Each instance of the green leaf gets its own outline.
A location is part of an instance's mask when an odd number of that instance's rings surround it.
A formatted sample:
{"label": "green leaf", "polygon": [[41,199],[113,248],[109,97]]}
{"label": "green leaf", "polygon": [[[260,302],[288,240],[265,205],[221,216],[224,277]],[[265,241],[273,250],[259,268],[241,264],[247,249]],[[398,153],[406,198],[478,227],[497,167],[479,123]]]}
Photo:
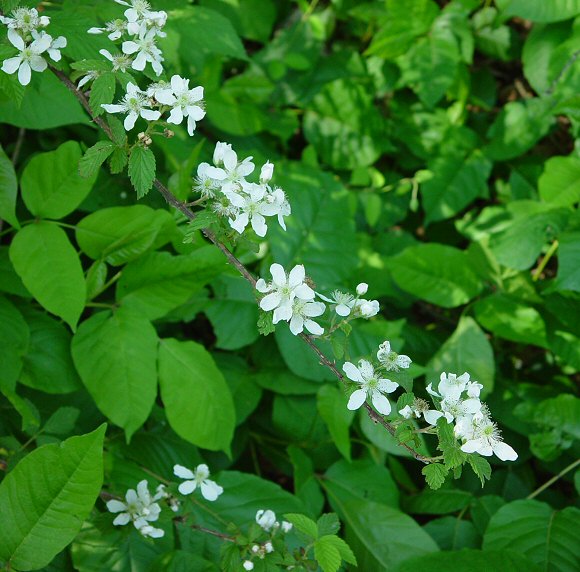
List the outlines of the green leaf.
{"label": "green leaf", "polygon": [[487,180],[491,172],[492,163],[482,155],[480,151],[476,150],[466,158],[454,156],[442,156],[429,163],[429,170],[435,173],[433,177],[422,184],[421,189],[424,208],[427,214],[426,223],[432,222],[449,218],[455,215],[477,198],[488,196]]}
{"label": "green leaf", "polygon": [[205,449],[229,451],[235,424],[235,410],[230,390],[221,373],[216,366],[211,356],[204,347],[194,342],[182,342],[172,339],[166,339],[161,342],[159,349],[159,376],[161,395],[169,423],[176,433],[187,441]]}
{"label": "green leaf", "polygon": [[504,265],[519,270],[525,270],[535,263],[545,244],[559,234],[565,227],[570,214],[569,210],[530,200],[513,201],[508,206],[508,211],[512,220],[490,237],[490,247],[499,262]]}
{"label": "green leaf", "polygon": [[[460,511],[469,505],[473,497],[473,495],[465,491],[454,489],[441,489],[436,491],[428,488],[417,495],[411,496],[405,499],[404,506],[406,511],[412,514],[430,514],[439,515],[452,513]],[[438,467],[442,467],[442,465],[434,465]]]}
{"label": "green leaf", "polygon": [[79,173],[81,177],[88,178],[92,177],[98,172],[99,168],[103,163],[116,148],[115,144],[109,141],[99,141],[87,150],[79,162]]}
{"label": "green leaf", "polygon": [[34,216],[56,219],[62,218],[74,211],[90,192],[96,179],[96,172],[87,178],[83,178],[79,173],[79,164],[82,154],[80,146],[76,141],[69,141],[62,144],[54,151],[39,154],[32,158],[23,171],[21,181],[22,197],[27,207]]}
{"label": "green leaf", "polygon": [[373,104],[372,99],[363,85],[347,80],[342,79],[328,84],[318,93],[305,113],[303,129],[306,139],[313,145],[324,162],[337,169],[351,169],[373,164],[388,145],[385,139],[386,126],[384,119]]}
{"label": "green leaf", "polygon": [[337,572],[341,563],[341,557],[337,548],[331,540],[332,537],[327,536],[317,540],[314,544],[314,554],[317,562],[324,572]]}
{"label": "green leaf", "polygon": [[474,309],[477,319],[481,325],[498,336],[516,342],[533,344],[542,347],[547,347],[546,328],[544,321],[540,313],[533,307],[516,301],[500,294],[487,297],[475,303]]}
{"label": "green leaf", "polygon": [[509,102],[502,109],[488,131],[489,143],[483,151],[490,159],[502,161],[514,158],[524,153],[534,146],[539,139],[546,135],[553,122],[551,111],[552,101],[548,98],[535,98],[522,101]]}
{"label": "green leaf", "polygon": [[207,228],[218,221],[219,219],[218,215],[213,210],[205,209],[195,213],[195,219],[188,223],[184,236],[183,242],[186,243],[193,242],[196,231]]}
{"label": "green leaf", "polygon": [[[287,233],[276,225],[269,228],[268,235],[274,260],[288,269],[299,263],[304,264],[309,274],[319,287],[327,285],[333,286],[350,277],[351,270],[357,263],[355,229],[349,194],[346,190],[334,177],[315,168],[309,167],[304,164],[286,163],[275,173],[275,182],[283,188],[292,207],[292,214],[287,220]],[[335,261],[340,259],[342,263],[338,266]]]}
{"label": "green leaf", "polygon": [[318,529],[316,523],[311,519],[302,514],[288,513],[284,515],[284,519],[293,524],[296,529],[312,539],[318,538]]}
{"label": "green leaf", "polygon": [[445,342],[431,359],[426,367],[437,374],[441,372],[453,372],[461,375],[465,370],[476,380],[483,384],[485,393],[489,393],[493,389],[495,373],[495,361],[492,347],[486,336],[472,317],[462,317],[455,331]]}
{"label": "green leaf", "polygon": [[19,570],[35,570],[45,566],[74,539],[91,510],[99,494],[103,480],[102,446],[106,427],[103,425],[88,435],[70,438],[59,445],[52,444],[41,447],[29,454],[5,478],[0,487],[0,502],[2,509],[0,516],[0,528],[3,532],[3,540],[0,546],[0,558],[6,560],[12,568]]}
{"label": "green leaf", "polygon": [[32,130],[44,130],[66,125],[77,124],[91,125],[91,121],[75,97],[53,73],[34,74],[36,80],[24,90],[24,94],[21,104],[14,97],[7,100],[0,100],[0,123],[5,123]]}
{"label": "green leaf", "polygon": [[133,205],[135,206],[106,208],[97,211],[84,218],[77,224],[76,239],[82,251],[93,260],[104,259],[108,263],[114,266],[119,266],[136,259],[152,247],[164,244],[160,240],[167,228],[174,228],[174,223],[170,214],[164,210],[155,210],[144,205]]}
{"label": "green leaf", "polygon": [[46,310],[62,318],[74,329],[85,305],[86,291],[85,281],[79,258],[64,231],[52,223],[42,221],[27,226],[18,231],[11,244],[9,253],[12,264],[26,287]]}
{"label": "green leaf", "polygon": [[156,331],[148,320],[140,314],[121,307],[113,313],[108,311],[96,313],[81,324],[72,341],[72,356],[78,372],[84,384],[98,407],[111,421],[125,430],[127,440],[142,426],[152,409],[157,393],[156,351],[158,341]]}
{"label": "green leaf", "polygon": [[502,15],[506,18],[515,16],[535,22],[554,22],[566,20],[580,14],[580,0],[551,0],[549,3],[542,0],[499,0],[498,5],[502,11]]}
{"label": "green leaf", "polygon": [[450,308],[464,304],[481,292],[482,286],[481,282],[469,266],[466,253],[455,248],[441,244],[431,243],[406,248],[400,255],[392,258],[392,277],[400,288],[418,297],[443,307]]}
{"label": "green leaf", "polygon": [[485,481],[491,479],[491,467],[488,461],[484,458],[479,455],[475,454],[467,454],[467,460],[473,471],[480,480],[483,488]]}
{"label": "green leaf", "polygon": [[355,556],[351,549],[345,541],[341,538],[335,535],[330,535],[320,539],[320,540],[324,540],[325,543],[334,546],[338,551],[342,559],[346,562],[355,566],[357,565],[357,561]]}
{"label": "green leaf", "polygon": [[396,0],[386,0],[386,12],[384,25],[375,34],[365,55],[376,55],[382,58],[391,59],[404,54],[412,47],[416,38],[428,32],[440,9],[433,0],[411,0],[402,4]]}
{"label": "green leaf", "polygon": [[137,193],[137,198],[139,199],[146,195],[152,188],[156,170],[156,161],[153,152],[147,147],[136,145],[131,151],[128,170],[129,176],[134,187]]}
{"label": "green leaf", "polygon": [[184,60],[198,62],[209,54],[218,54],[244,60],[247,56],[243,44],[230,21],[215,11],[199,6],[192,6],[178,10],[172,11],[168,20],[167,28],[177,30],[181,38],[180,47],[180,53]]}
{"label": "green leaf", "polygon": [[425,477],[427,483],[431,488],[435,490],[440,488],[444,482],[446,477],[448,473],[448,469],[444,465],[437,463],[433,463],[423,467],[421,472]]}
{"label": "green leaf", "polygon": [[[294,480],[294,493],[305,504],[311,517],[320,513],[325,502],[325,498],[322,492],[314,471],[314,466],[312,461],[308,455],[303,450],[296,446],[291,445],[287,448],[287,452],[293,467],[294,472],[293,476]],[[317,524],[319,537],[325,534],[321,531],[320,518]]]}
{"label": "green leaf", "polygon": [[[320,481],[328,494],[330,504],[347,526],[347,541],[349,545],[356,547],[354,551],[360,564],[362,551],[368,551],[377,565],[370,569],[379,570],[379,566],[389,569],[410,557],[438,551],[438,547],[428,534],[409,516],[388,506],[354,495],[345,490],[328,487],[326,481]],[[351,537],[361,545],[360,551],[350,539]]]}
{"label": "green leaf", "polygon": [[318,537],[329,535],[334,535],[338,533],[340,529],[340,522],[337,515],[334,513],[326,513],[321,515],[317,522]]}
{"label": "green leaf", "polygon": [[350,462],[351,458],[349,428],[354,417],[354,412],[347,409],[346,404],[347,400],[343,391],[331,385],[323,385],[319,391],[317,398],[318,411],[326,424],[336,446],[342,455]]}
{"label": "green leaf", "polygon": [[444,95],[454,82],[457,72],[460,55],[457,41],[445,18],[439,18],[435,22],[428,36],[416,42],[406,55],[400,57],[397,62],[401,68],[401,83],[412,87],[425,105],[431,109]]}
{"label": "green leaf", "polygon": [[460,551],[447,551],[421,557],[410,558],[400,565],[394,568],[392,572],[420,572],[424,571],[435,572],[448,572],[453,569],[459,572],[487,572],[503,570],[513,572],[539,572],[543,569],[538,567],[531,561],[523,555],[511,550],[482,550],[465,549]]}
{"label": "green leaf", "polygon": [[580,292],[580,266],[578,262],[580,255],[580,232],[570,232],[562,235],[559,239],[558,262],[558,272],[555,286],[560,290],[570,290]]}
{"label": "green leaf", "polygon": [[73,363],[71,353],[71,334],[63,325],[44,313],[29,307],[23,307],[22,312],[30,329],[30,344],[28,350],[23,358],[23,367],[19,382],[27,386],[51,394],[58,394],[69,393],[80,389],[82,385]]}
{"label": "green leaf", "polygon": [[580,554],[577,549],[580,544],[580,530],[578,526],[580,519],[580,510],[573,506],[560,511],[553,510],[549,505],[533,500],[519,500],[510,503],[499,509],[491,519],[483,539],[483,550],[498,550],[511,549],[524,555],[543,568],[559,572],[576,572],[580,566]]}
{"label": "green leaf", "polygon": [[0,346],[2,349],[0,352],[0,390],[8,391],[14,391],[16,383],[20,376],[23,365],[22,359],[28,350],[29,346],[30,333],[29,328],[24,318],[19,310],[8,300],[0,295]]}
{"label": "green leaf", "polygon": [[17,179],[12,163],[0,145],[0,218],[6,221],[14,227],[19,228],[19,223],[15,212],[17,197]]}
{"label": "green leaf", "polygon": [[473,524],[466,520],[460,519],[455,516],[445,516],[431,520],[424,525],[424,529],[432,536],[442,550],[458,550],[464,548],[477,548],[480,543],[480,539],[476,530]]}
{"label": "green leaf", "polygon": [[101,104],[109,104],[113,101],[115,93],[115,74],[111,73],[103,73],[94,80],[91,86],[89,102],[91,108],[94,116],[98,116],[105,112],[104,108],[101,107]]}
{"label": "green leaf", "polygon": [[562,206],[570,206],[576,203],[580,200],[580,158],[572,156],[566,157],[552,157],[546,161],[544,171],[540,177],[538,182],[538,186],[540,197],[545,201],[552,204]]}
{"label": "green leaf", "polygon": [[128,264],[123,271],[121,278],[117,284],[116,299],[124,306],[131,308],[152,320],[162,317],[188,300],[206,284],[212,280],[226,268],[225,259],[219,250],[212,245],[207,245],[187,255],[174,256],[167,252],[154,252],[143,255],[139,259]]}

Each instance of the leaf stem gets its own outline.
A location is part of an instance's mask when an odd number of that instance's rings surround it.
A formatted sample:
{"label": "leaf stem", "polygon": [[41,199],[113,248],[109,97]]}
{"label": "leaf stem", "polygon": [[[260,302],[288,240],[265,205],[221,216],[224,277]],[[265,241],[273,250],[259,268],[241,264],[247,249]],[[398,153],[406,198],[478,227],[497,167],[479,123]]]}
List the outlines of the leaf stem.
{"label": "leaf stem", "polygon": [[559,240],[554,240],[554,241],[543,258],[542,260],[533,274],[532,279],[535,283],[539,279],[542,273],[549,261],[556,251],[559,245]]}
{"label": "leaf stem", "polygon": [[580,465],[580,458],[566,467],[559,473],[547,481],[539,487],[526,497],[527,500],[533,499],[556,482],[567,473],[576,467]]}

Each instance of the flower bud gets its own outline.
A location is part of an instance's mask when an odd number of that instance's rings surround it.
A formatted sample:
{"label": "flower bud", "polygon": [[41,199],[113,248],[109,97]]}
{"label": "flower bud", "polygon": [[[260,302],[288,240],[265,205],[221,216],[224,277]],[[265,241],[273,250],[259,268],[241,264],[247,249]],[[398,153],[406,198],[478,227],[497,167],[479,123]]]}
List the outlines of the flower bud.
{"label": "flower bud", "polygon": [[356,292],[358,296],[361,296],[366,294],[368,290],[368,284],[366,283],[359,283],[356,288]]}
{"label": "flower bud", "polygon": [[247,560],[243,563],[243,568],[248,571],[250,571],[254,569],[254,565],[251,561]]}
{"label": "flower bud", "polygon": [[268,161],[262,166],[260,176],[260,182],[264,184],[270,181],[273,175],[274,165]]}

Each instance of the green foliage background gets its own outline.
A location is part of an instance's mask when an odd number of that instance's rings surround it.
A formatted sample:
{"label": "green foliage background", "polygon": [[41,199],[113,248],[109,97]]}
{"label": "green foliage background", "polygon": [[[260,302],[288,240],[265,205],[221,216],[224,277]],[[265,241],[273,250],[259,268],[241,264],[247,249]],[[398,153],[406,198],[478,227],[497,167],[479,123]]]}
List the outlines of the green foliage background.
{"label": "green foliage background", "polygon": [[[0,557],[18,570],[99,571],[218,570],[221,540],[163,521],[166,537],[154,542],[113,527],[98,494],[102,477],[99,450],[105,421],[104,489],[119,495],[142,479],[172,478],[172,465],[207,463],[226,492],[211,507],[221,518],[244,526],[262,508],[317,517],[325,510],[336,511],[362,571],[509,570],[575,572],[580,568],[580,468],[571,469],[548,488],[538,488],[580,458],[580,158],[577,149],[580,125],[580,0],[383,0],[379,1],[157,0],[153,7],[169,11],[166,39],[160,41],[168,67],[204,87],[207,113],[192,140],[180,126],[172,139],[155,139],[152,157],[137,157],[181,199],[187,199],[197,164],[210,158],[216,140],[231,142],[239,155],[276,163],[274,182],[287,191],[293,212],[286,231],[270,228],[265,249],[240,242],[235,253],[258,275],[266,276],[270,263],[303,264],[321,292],[369,282],[369,296],[381,300],[382,313],[369,322],[353,324],[349,355],[363,358],[385,339],[413,359],[413,392],[420,397],[441,371],[468,372],[484,385],[484,398],[520,459],[511,465],[492,459],[493,474],[484,487],[469,469],[434,492],[425,487],[420,465],[367,417],[346,411],[343,393],[308,348],[282,325],[269,337],[258,336],[256,299],[250,287],[195,230],[184,244],[185,224],[150,187],[144,168],[129,164],[129,175],[144,198],[138,199],[125,170],[126,157],[107,142],[71,94],[52,73],[36,74],[26,91],[12,77],[0,72],[0,237]],[[69,38],[64,54],[74,61],[97,58],[98,49],[112,46],[105,36],[86,35],[87,28],[119,15],[120,5],[102,0],[86,3],[66,0],[47,7],[52,30]],[[28,552],[9,531],[47,503],[58,513],[62,502],[75,510],[78,526],[59,521],[40,523],[55,533],[51,547],[31,538]],[[113,100],[112,77],[92,87],[91,106]],[[80,493],[66,466],[74,461],[92,467]],[[77,491],[63,501],[42,478],[63,463],[54,485]],[[213,514],[194,506],[195,522],[211,528],[221,527]],[[14,484],[39,493],[17,507]],[[85,150],[100,141],[98,162],[79,161]],[[27,455],[38,447],[32,471],[26,472]],[[427,435],[421,450],[436,455]],[[126,135],[113,125],[118,145]],[[118,96],[127,78],[116,77]]]}

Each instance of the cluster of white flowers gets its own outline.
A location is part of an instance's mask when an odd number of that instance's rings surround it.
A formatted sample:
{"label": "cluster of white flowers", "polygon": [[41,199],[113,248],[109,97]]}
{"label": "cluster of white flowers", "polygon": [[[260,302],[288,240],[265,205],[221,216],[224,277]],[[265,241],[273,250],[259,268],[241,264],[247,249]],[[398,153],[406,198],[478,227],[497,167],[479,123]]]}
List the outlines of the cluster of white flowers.
{"label": "cluster of white flowers", "polygon": [[158,520],[161,510],[157,501],[164,497],[164,489],[158,489],[156,495],[152,496],[148,489],[148,484],[146,480],[143,480],[137,484],[137,490],[129,489],[126,493],[124,502],[117,500],[109,500],[106,505],[108,510],[113,513],[119,513],[114,519],[113,524],[117,526],[122,526],[132,522],[137,530],[144,536],[154,538],[160,538],[164,536],[164,530],[153,527],[150,523]]}
{"label": "cluster of white flowers", "polygon": [[230,144],[218,141],[213,154],[213,165],[203,162],[198,167],[193,190],[200,193],[202,198],[209,201],[212,209],[219,215],[228,217],[229,226],[241,234],[250,225],[259,237],[264,237],[268,231],[265,217],[276,216],[281,227],[286,230],[284,217],[291,214],[291,208],[282,189],[277,187],[272,188],[269,184],[273,175],[274,165],[268,161],[262,166],[258,183],[246,181],[246,177],[253,173],[255,167],[251,156],[239,161],[238,156]]}
{"label": "cluster of white flowers", "polygon": [[368,292],[368,284],[364,283],[359,283],[356,289],[356,296],[349,293],[338,290],[333,291],[330,298],[318,293],[317,296],[326,302],[330,304],[338,316],[345,317],[350,316],[355,317],[369,318],[375,316],[379,311],[380,307],[377,300],[368,300],[359,298]]}
{"label": "cluster of white flowers", "polygon": [[[266,532],[273,536],[279,531],[286,533],[292,529],[293,525],[287,521],[277,522],[276,515],[271,509],[261,509],[257,511],[255,519],[257,524]],[[269,540],[261,544],[253,544],[250,549],[252,558],[264,559],[266,555],[274,552],[274,547],[271,541]],[[243,568],[248,571],[254,569],[254,564],[251,559],[243,561]]]}
{"label": "cluster of white flowers", "polygon": [[490,456],[494,454],[503,461],[516,460],[518,456],[514,449],[502,440],[500,431],[490,417],[489,407],[479,399],[482,385],[476,381],[470,380],[470,375],[466,372],[461,375],[441,373],[438,391],[432,390],[432,384],[427,385],[427,392],[433,397],[438,409],[429,409],[423,400],[416,400],[412,407],[408,405],[398,412],[405,418],[418,418],[422,415],[427,423],[434,426],[439,418],[444,417],[448,423],[455,422],[454,435],[462,441],[461,450],[467,453],[478,453],[484,456]]}
{"label": "cluster of white flowers", "polygon": [[1,70],[8,74],[18,73],[18,80],[24,87],[30,83],[32,71],[41,72],[47,69],[48,65],[44,55],[56,62],[61,59],[60,49],[66,47],[67,41],[64,36],[54,38],[43,30],[50,24],[50,18],[46,16],[40,16],[35,8],[17,8],[12,12],[10,17],[0,15],[0,22],[8,27],[8,39],[14,48],[19,51],[18,55],[9,58],[3,61]]}
{"label": "cluster of white flowers", "polygon": [[199,487],[204,498],[209,501],[215,501],[223,492],[223,488],[213,481],[209,479],[210,473],[208,466],[205,464],[199,464],[193,471],[181,465],[175,465],[173,469],[175,475],[186,480],[179,485],[178,489],[181,494],[186,495],[193,493]]}
{"label": "cluster of white flowers", "polygon": [[189,89],[189,80],[174,74],[170,82],[157,82],[150,85],[146,90],[142,90],[136,85],[130,82],[127,84],[125,96],[117,104],[101,104],[107,113],[122,113],[126,115],[124,122],[124,128],[128,131],[133,128],[138,117],[151,121],[160,119],[163,111],[171,110],[166,123],[179,124],[187,117],[187,128],[189,135],[193,135],[196,127],[196,122],[202,119],[205,115],[203,104],[203,87],[199,86]]}
{"label": "cluster of white flowers", "polygon": [[130,66],[134,70],[143,71],[148,62],[158,77],[163,71],[162,63],[164,59],[161,51],[156,44],[156,39],[167,36],[162,30],[166,23],[167,15],[166,11],[153,11],[149,3],[145,0],[132,0],[128,2],[121,0],[114,0],[119,4],[129,7],[124,12],[125,19],[116,19],[106,23],[103,27],[93,27],[87,31],[92,34],[107,34],[110,40],[116,41],[128,36],[122,43],[121,48],[122,54],[112,55],[106,50],[101,50],[102,54],[113,62],[113,69],[125,69]]}

